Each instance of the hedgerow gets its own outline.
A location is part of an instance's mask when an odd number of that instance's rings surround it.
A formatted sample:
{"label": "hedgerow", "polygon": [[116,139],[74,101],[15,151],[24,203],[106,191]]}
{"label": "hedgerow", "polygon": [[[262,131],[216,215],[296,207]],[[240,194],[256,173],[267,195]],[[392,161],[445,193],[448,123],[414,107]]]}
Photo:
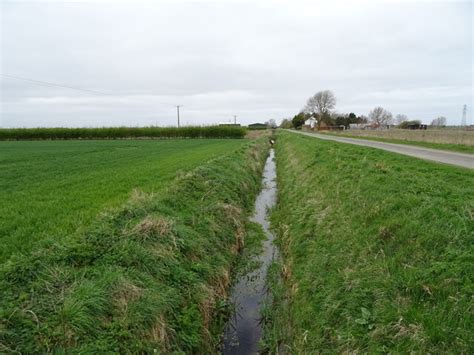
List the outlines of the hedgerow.
{"label": "hedgerow", "polygon": [[194,126],[180,128],[172,127],[114,127],[92,128],[22,128],[0,129],[0,140],[15,140],[80,139],[111,139],[134,138],[243,138],[246,133],[246,129],[241,127],[211,126]]}

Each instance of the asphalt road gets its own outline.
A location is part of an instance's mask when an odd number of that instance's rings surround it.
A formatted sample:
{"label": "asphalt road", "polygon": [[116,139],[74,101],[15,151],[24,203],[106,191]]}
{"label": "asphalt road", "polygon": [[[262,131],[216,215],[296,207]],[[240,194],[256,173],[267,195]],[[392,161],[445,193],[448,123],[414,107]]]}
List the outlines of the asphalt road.
{"label": "asphalt road", "polygon": [[379,142],[367,140],[333,136],[321,134],[289,130],[290,132],[309,136],[320,139],[327,140],[381,149],[388,151],[422,159],[474,169],[474,155],[462,153],[438,150],[409,145]]}

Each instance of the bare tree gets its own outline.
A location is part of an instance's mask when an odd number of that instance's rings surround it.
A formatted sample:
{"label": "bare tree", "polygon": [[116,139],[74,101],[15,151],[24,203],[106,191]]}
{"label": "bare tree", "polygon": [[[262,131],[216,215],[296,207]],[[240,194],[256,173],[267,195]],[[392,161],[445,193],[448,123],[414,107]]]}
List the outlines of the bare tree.
{"label": "bare tree", "polygon": [[446,126],[447,122],[447,121],[446,117],[442,116],[439,117],[435,119],[431,122],[431,126],[435,126],[439,127]]}
{"label": "bare tree", "polygon": [[399,125],[403,122],[408,121],[408,117],[404,114],[397,114],[395,117],[395,122],[398,126]]}
{"label": "bare tree", "polygon": [[360,115],[358,118],[358,122],[361,123],[368,123],[369,120],[367,116],[364,115]]}
{"label": "bare tree", "polygon": [[308,99],[305,107],[304,112],[312,114],[318,114],[322,116],[329,114],[331,110],[335,107],[336,103],[336,99],[333,93],[329,90],[325,90],[317,93]]}
{"label": "bare tree", "polygon": [[265,122],[267,126],[267,127],[271,128],[275,128],[278,127],[278,126],[275,119],[270,119],[269,121]]}
{"label": "bare tree", "polygon": [[381,107],[375,107],[369,114],[369,118],[371,122],[376,124],[379,125],[387,125],[392,123],[392,114],[388,111],[384,109]]}
{"label": "bare tree", "polygon": [[293,127],[293,125],[291,121],[291,119],[284,118],[286,119],[283,119],[280,125],[280,128],[283,128],[288,129]]}

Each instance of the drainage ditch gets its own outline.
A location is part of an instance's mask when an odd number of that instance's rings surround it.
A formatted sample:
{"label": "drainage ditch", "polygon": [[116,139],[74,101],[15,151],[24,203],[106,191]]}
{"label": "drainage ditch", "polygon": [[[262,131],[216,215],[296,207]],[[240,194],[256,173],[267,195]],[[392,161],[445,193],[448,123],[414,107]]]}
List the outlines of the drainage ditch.
{"label": "drainage ditch", "polygon": [[226,355],[235,354],[254,354],[259,352],[259,341],[262,335],[261,310],[267,298],[266,280],[268,268],[278,253],[273,241],[274,237],[270,230],[270,223],[268,219],[268,211],[276,204],[276,167],[274,159],[275,150],[271,149],[264,168],[263,177],[263,187],[255,202],[256,210],[251,220],[261,225],[266,235],[263,245],[263,251],[258,255],[254,257],[258,263],[258,268],[240,277],[231,290],[230,301],[234,308],[233,313],[226,326],[222,346],[222,353]]}

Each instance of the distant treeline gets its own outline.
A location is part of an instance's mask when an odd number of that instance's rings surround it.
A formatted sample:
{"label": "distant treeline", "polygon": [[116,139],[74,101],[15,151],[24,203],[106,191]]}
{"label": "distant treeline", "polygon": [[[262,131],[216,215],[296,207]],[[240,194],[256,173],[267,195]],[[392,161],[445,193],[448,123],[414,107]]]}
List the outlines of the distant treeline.
{"label": "distant treeline", "polygon": [[67,139],[113,139],[136,138],[243,138],[246,133],[246,129],[241,127],[233,127],[211,126],[197,127],[184,127],[180,128],[172,127],[108,127],[98,128],[24,128],[0,129],[0,140],[44,140]]}

